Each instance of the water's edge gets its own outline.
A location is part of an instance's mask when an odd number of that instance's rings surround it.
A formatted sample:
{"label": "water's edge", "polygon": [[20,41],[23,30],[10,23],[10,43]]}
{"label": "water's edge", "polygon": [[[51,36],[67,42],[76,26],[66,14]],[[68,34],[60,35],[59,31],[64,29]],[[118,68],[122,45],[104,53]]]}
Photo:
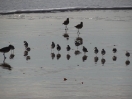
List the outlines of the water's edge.
{"label": "water's edge", "polygon": [[105,8],[96,8],[82,7],[84,8],[78,7],[70,7],[68,8],[59,8],[45,9],[40,9],[26,10],[15,10],[3,12],[0,12],[0,15],[15,14],[30,13],[53,13],[60,12],[73,11],[88,10],[132,10],[132,7],[119,7]]}

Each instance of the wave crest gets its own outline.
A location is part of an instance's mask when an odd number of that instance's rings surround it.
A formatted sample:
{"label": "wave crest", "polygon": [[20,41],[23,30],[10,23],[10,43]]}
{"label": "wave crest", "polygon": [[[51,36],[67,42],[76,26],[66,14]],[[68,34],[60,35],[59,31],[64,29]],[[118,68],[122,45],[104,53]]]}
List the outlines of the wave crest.
{"label": "wave crest", "polygon": [[132,7],[119,7],[105,8],[96,8],[82,7],[70,7],[66,8],[58,8],[44,9],[39,9],[25,10],[15,10],[3,12],[0,12],[1,15],[11,14],[15,14],[30,13],[53,13],[60,12],[73,11],[88,10],[132,10]]}

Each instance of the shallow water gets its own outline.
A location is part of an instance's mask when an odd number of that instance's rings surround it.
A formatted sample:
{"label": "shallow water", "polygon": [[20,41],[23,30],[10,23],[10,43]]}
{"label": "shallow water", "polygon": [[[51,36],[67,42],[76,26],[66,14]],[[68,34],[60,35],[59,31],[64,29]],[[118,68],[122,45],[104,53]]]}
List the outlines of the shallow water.
{"label": "shallow water", "polygon": [[[124,53],[128,50],[132,54],[132,46],[131,42],[132,34],[131,35],[132,27],[132,10],[127,11],[123,10],[124,11],[86,11],[74,12],[58,13],[36,14],[30,14],[10,15],[0,16],[0,35],[0,48],[12,44],[16,47],[14,53],[15,55],[13,59],[9,59],[10,52],[6,54],[7,59],[4,61],[12,67],[11,71],[0,66],[0,99],[13,99],[15,98],[20,99],[56,99],[60,98],[65,99],[81,99],[79,98],[86,99],[125,99],[131,99],[132,87],[132,67],[131,63],[128,65],[125,64],[126,60],[132,61],[131,57],[127,58]],[[77,49],[74,43],[77,36],[77,29],[73,27],[80,22],[84,22],[84,26],[80,31],[80,37],[83,37],[83,45],[82,45],[78,47],[78,50],[82,53],[76,56],[74,53]],[[51,59],[51,45],[52,40],[56,44],[60,44],[62,49],[60,52],[61,56],[58,60],[56,56],[58,53],[57,49],[52,50],[55,54],[55,58]],[[65,32],[63,22],[68,16],[70,19],[70,23],[68,27],[69,40],[68,40],[62,36]],[[27,61],[25,56],[23,56],[25,49],[23,43],[24,39],[28,42],[31,49],[31,51],[27,54],[32,58]],[[84,45],[88,49],[87,58],[83,63],[82,57],[85,55],[82,51],[82,46]],[[95,46],[99,49],[99,53],[96,55],[100,58],[96,64],[94,61],[95,54],[93,50]],[[103,66],[101,63],[102,55],[100,52],[103,47],[106,51],[106,53],[103,57],[106,61]],[[66,46],[69,44],[72,50],[69,53],[66,50]],[[112,50],[116,46],[118,52],[113,55]],[[3,64],[3,56],[0,52],[0,63]],[[114,55],[117,56],[117,61],[113,61],[112,58]],[[71,56],[69,60],[67,60],[66,55],[69,54]],[[66,82],[63,78],[67,78]]]}

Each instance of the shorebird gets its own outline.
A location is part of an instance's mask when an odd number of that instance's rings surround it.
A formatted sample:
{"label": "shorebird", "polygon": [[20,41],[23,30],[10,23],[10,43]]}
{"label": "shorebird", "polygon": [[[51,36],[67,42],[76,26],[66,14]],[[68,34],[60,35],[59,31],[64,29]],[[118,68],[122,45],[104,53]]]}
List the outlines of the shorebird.
{"label": "shorebird", "polygon": [[12,46],[10,44],[8,47],[4,47],[0,49],[0,52],[2,52],[4,56],[4,60],[5,58],[6,60],[5,53],[9,52],[12,48]]}
{"label": "shorebird", "polygon": [[28,44],[25,40],[24,43],[25,48],[29,47],[28,46]]}
{"label": "shorebird", "polygon": [[61,48],[59,44],[57,44],[57,48],[58,52],[62,49]]}
{"label": "shorebird", "polygon": [[117,51],[116,47],[115,49],[114,47],[112,51],[114,52],[112,53],[114,53],[118,52]]}
{"label": "shorebird", "polygon": [[54,41],[53,43],[52,41],[51,48],[52,49],[54,49],[55,45]]}
{"label": "shorebird", "polygon": [[71,49],[69,45],[67,45],[66,49],[68,50],[66,51],[70,51],[70,49]]}
{"label": "shorebird", "polygon": [[102,48],[101,54],[104,55],[105,55],[106,51],[103,49]]}
{"label": "shorebird", "polygon": [[126,52],[126,56],[129,57],[130,57],[130,53],[127,51]]}
{"label": "shorebird", "polygon": [[86,49],[83,45],[83,49],[82,49],[85,55],[86,52],[88,52],[87,47]]}
{"label": "shorebird", "polygon": [[96,46],[94,49],[94,53],[97,54],[98,52],[98,50]]}
{"label": "shorebird", "polygon": [[81,22],[81,23],[75,26],[78,30],[77,34],[78,32],[80,35],[79,28],[80,30],[83,26],[83,22]]}
{"label": "shorebird", "polygon": [[65,26],[65,30],[68,30],[67,26],[69,23],[69,18],[67,18],[63,23]]}

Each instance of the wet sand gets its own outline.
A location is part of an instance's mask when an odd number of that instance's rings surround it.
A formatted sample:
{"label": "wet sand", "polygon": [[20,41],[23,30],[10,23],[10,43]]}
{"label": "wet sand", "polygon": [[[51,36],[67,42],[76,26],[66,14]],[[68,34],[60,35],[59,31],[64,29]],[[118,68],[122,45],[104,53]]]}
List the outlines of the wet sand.
{"label": "wet sand", "polygon": [[[132,95],[132,58],[131,56],[128,58],[125,56],[125,52],[128,51],[132,54],[132,32],[132,14],[132,10],[112,11],[109,10],[105,11],[102,10],[98,11],[90,11],[70,12],[60,13],[34,14],[22,14],[8,15],[0,16],[0,48],[7,46],[11,44],[15,46],[14,55],[15,55],[13,59],[9,59],[11,52],[5,54],[7,58],[5,61],[6,64],[3,65],[4,58],[2,53],[0,53],[0,99],[131,99]],[[83,28],[80,31],[80,37],[83,38],[83,44],[78,47],[78,50],[82,53],[78,55],[74,55],[77,48],[74,43],[74,42],[77,37],[77,30],[74,26],[80,23],[82,21],[84,24]],[[70,20],[68,27],[69,40],[68,40],[62,36],[65,32],[65,26],[61,24],[68,16]],[[59,53],[61,56],[58,60],[56,56],[58,52],[55,48],[51,53],[51,42],[53,41],[61,46],[61,50]],[[28,55],[32,59],[26,60],[24,53],[25,49],[23,41],[27,41],[31,50]],[[87,57],[85,61],[81,60],[84,58],[84,54],[82,50],[82,46],[84,46],[89,50],[86,54]],[[99,49],[99,53],[95,55],[93,47],[97,47]],[[102,58],[101,52],[102,48],[106,49],[106,53]],[[69,43],[72,51],[67,52],[66,48]],[[115,54],[111,51],[114,47],[118,50]],[[97,56],[99,59],[95,64],[94,60],[95,56]],[[103,65],[101,62],[103,57],[106,61]],[[50,53],[56,54],[53,60]],[[117,57],[116,61],[111,60],[113,56]],[[125,64],[128,59],[131,64],[127,65]],[[69,60],[67,58],[67,53],[71,56]],[[64,80],[65,77],[68,80]]]}

